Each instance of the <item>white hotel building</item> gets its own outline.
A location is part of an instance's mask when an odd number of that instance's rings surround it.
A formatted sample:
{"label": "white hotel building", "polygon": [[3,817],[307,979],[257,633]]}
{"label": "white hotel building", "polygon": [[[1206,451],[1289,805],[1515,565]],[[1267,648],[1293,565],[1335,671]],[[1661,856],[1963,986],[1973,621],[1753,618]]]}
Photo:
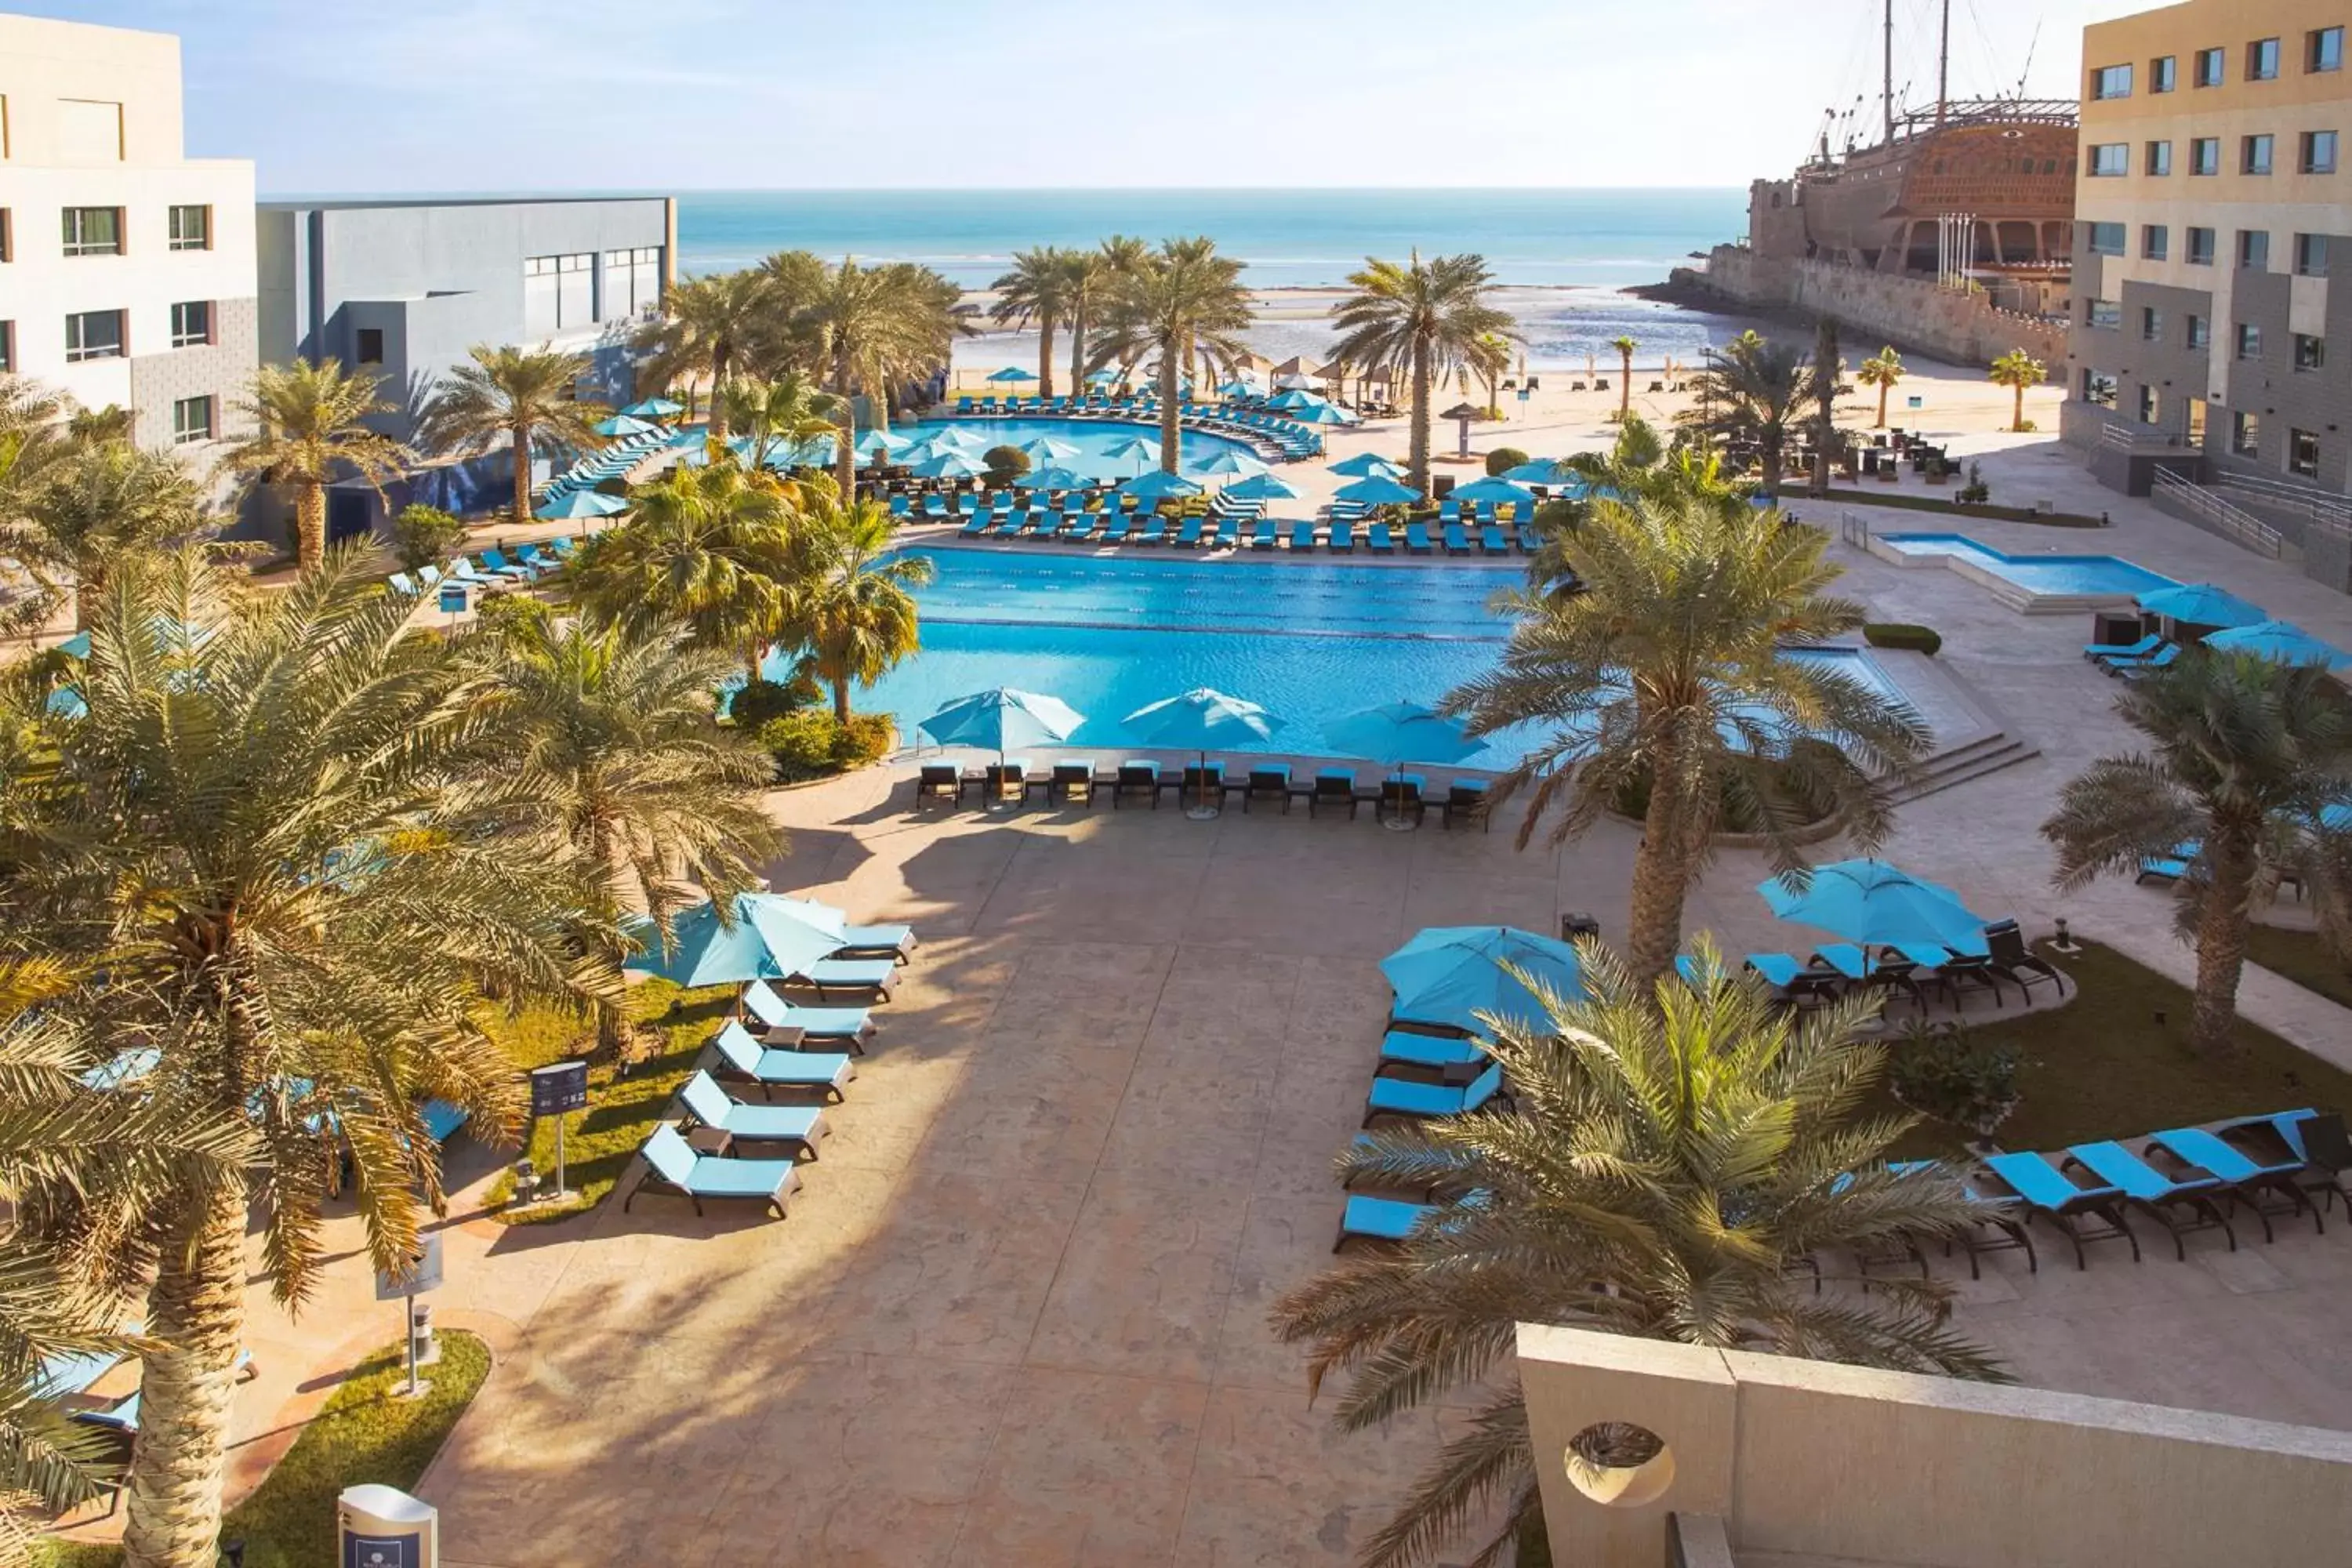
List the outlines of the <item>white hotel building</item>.
{"label": "white hotel building", "polygon": [[134,437],[145,447],[180,447],[199,467],[236,422],[233,408],[257,362],[255,175],[250,161],[184,158],[179,39],[170,36],[0,14],[0,366],[96,410],[115,405],[135,415]]}

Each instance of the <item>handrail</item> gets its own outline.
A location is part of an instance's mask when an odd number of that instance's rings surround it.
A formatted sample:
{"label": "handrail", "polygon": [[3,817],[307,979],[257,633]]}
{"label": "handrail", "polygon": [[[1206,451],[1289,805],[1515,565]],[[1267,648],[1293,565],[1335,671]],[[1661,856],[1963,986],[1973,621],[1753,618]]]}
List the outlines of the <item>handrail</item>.
{"label": "handrail", "polygon": [[2241,490],[2262,504],[2287,513],[2307,522],[2339,532],[2352,531],[2352,500],[2304,487],[2256,476],[2225,471],[2212,475],[2212,488]]}
{"label": "handrail", "polygon": [[2255,552],[2279,559],[2284,553],[2284,536],[2276,530],[2199,485],[2168,469],[2158,468],[2152,478],[2151,499],[2161,504],[2168,500],[2182,510],[2175,515]]}
{"label": "handrail", "polygon": [[1840,513],[1841,536],[1843,543],[1867,551],[1870,542],[1871,531],[1869,521],[1851,510],[1842,508]]}

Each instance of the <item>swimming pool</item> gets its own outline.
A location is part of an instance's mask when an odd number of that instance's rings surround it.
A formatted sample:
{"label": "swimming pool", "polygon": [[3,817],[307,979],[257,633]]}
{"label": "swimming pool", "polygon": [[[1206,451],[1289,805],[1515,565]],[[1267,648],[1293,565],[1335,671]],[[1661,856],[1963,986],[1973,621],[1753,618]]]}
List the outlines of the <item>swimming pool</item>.
{"label": "swimming pool", "polygon": [[2128,601],[2141,594],[2176,585],[2175,580],[2112,555],[2045,553],[2012,554],[1988,546],[1965,534],[1936,532],[1877,532],[1870,536],[1872,552],[1902,565],[1925,564],[1939,557],[1944,564],[1990,586],[2018,608],[2035,611],[2066,611]]}
{"label": "swimming pool", "polygon": [[[1158,423],[1037,417],[964,416],[901,426],[898,433],[926,438],[949,429],[968,433],[979,444],[970,446],[974,455],[1001,445],[1020,446],[1040,437],[1049,437],[1077,448],[1077,456],[1058,459],[1059,465],[1093,479],[1118,480],[1160,466],[1155,459],[1108,457],[1108,448],[1139,437],[1157,444],[1160,438]],[[1251,457],[1259,456],[1248,442],[1186,428],[1182,433],[1181,472],[1213,485],[1224,481],[1201,472],[1201,466],[1221,453],[1234,452]]]}
{"label": "swimming pool", "polygon": [[[1497,663],[1509,624],[1486,607],[1496,575],[1428,566],[1173,561],[1112,557],[1032,558],[991,551],[928,550],[938,577],[921,592],[923,650],[857,698],[864,709],[893,713],[906,745],[921,740],[915,726],[952,699],[1003,685],[1055,695],[1087,717],[1068,744],[1114,753],[1129,745],[1119,720],[1155,700],[1203,685],[1261,704],[1286,722],[1263,751],[1318,754],[1325,727],[1340,717],[1395,699],[1433,705],[1455,686]],[[1891,697],[1903,691],[1865,650],[1817,649],[1796,657],[1835,661]],[[1460,766],[1496,770],[1513,764],[1539,737],[1501,734]]]}

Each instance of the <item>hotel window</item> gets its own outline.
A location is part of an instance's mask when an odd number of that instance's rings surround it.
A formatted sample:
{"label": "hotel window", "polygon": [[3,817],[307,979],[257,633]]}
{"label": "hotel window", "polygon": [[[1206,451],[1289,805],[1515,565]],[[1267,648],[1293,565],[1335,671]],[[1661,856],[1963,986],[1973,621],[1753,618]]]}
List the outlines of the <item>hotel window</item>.
{"label": "hotel window", "polygon": [[2233,415],[2231,438],[2231,449],[2237,455],[2250,457],[2258,456],[2260,441],[2260,417],[2251,412],[2240,411]]}
{"label": "hotel window", "polygon": [[2337,161],[2337,132],[2331,130],[2303,132],[2300,139],[2299,167],[2303,174],[2331,174],[2336,172]]}
{"label": "hotel window", "polygon": [[212,321],[209,300],[173,303],[171,308],[171,344],[175,349],[208,345],[212,341]]}
{"label": "hotel window", "polygon": [[2161,312],[2156,307],[2142,307],[2141,336],[2145,341],[2160,342],[2163,335],[2163,320]]}
{"label": "hotel window", "polygon": [[124,353],[124,311],[115,310],[68,315],[66,319],[66,359],[69,363],[96,359],[121,357]]}
{"label": "hotel window", "polygon": [[2201,315],[2191,313],[2186,317],[2186,340],[2188,347],[2195,351],[2210,348],[2210,319]]}
{"label": "hotel window", "polygon": [[177,400],[173,404],[173,438],[175,445],[184,445],[211,440],[214,434],[214,399],[210,395]]}
{"label": "hotel window", "polygon": [[2339,26],[2313,30],[2306,35],[2306,71],[2315,73],[2340,70],[2343,61],[2344,28]]}
{"label": "hotel window", "polygon": [[525,336],[541,339],[566,329],[585,326],[593,321],[593,252],[526,258],[525,265]]}
{"label": "hotel window", "polygon": [[2197,51],[2193,57],[2192,83],[2195,88],[2219,87],[2223,83],[2225,68],[2225,48],[2216,47]]}
{"label": "hotel window", "polygon": [[204,205],[173,205],[168,211],[169,248],[174,251],[211,249],[211,207]]}
{"label": "hotel window", "polygon": [[2296,332],[2293,337],[2294,369],[2299,372],[2320,371],[2325,367],[2325,343],[2323,338]]}
{"label": "hotel window", "polygon": [[2121,307],[2118,301],[2093,299],[2086,301],[2086,324],[2094,328],[2115,330],[2121,326]]}
{"label": "hotel window", "polygon": [[2242,230],[2238,232],[2237,264],[2241,268],[2260,271],[2268,270],[2268,230]]}
{"label": "hotel window", "polygon": [[2216,232],[2212,227],[2190,226],[2187,231],[2186,262],[2192,265],[2210,266],[2213,264],[2215,257]]}
{"label": "hotel window", "polygon": [[382,328],[357,328],[354,334],[354,362],[360,364],[381,365],[384,360],[384,333]]}
{"label": "hotel window", "polygon": [[2150,93],[2168,93],[2176,89],[2176,57],[2166,56],[2154,58],[2150,61],[2149,88]]}
{"label": "hotel window", "polygon": [[2168,252],[2168,226],[2164,225],[2145,225],[2143,228],[2142,252],[2144,258],[2161,261],[2166,259]]}
{"label": "hotel window", "polygon": [[14,342],[14,321],[0,321],[0,373],[12,373],[15,366]]}
{"label": "hotel window", "polygon": [[660,300],[663,247],[645,247],[604,252],[599,319],[606,321],[624,320],[657,310]]}
{"label": "hotel window", "polygon": [[2235,357],[2242,361],[2259,360],[2262,356],[2262,338],[2260,326],[2256,323],[2242,322],[2237,324],[2235,331]]}
{"label": "hotel window", "polygon": [[2116,399],[2116,378],[2112,374],[2100,372],[2085,367],[2082,373],[2082,402],[2097,406],[2113,407]]}
{"label": "hotel window", "polygon": [[2220,166],[2220,139],[2216,137],[2193,138],[2190,143],[2190,174],[2200,176],[2218,176]]}
{"label": "hotel window", "polygon": [[2128,175],[2128,145],[2125,143],[2108,143],[2091,146],[2088,174],[2091,177],[2116,177]]}
{"label": "hotel window", "polygon": [[2159,422],[2160,411],[2160,399],[2158,390],[2155,386],[2143,384],[2138,390],[2138,418],[2141,423],[2153,426]]}
{"label": "hotel window", "polygon": [[2116,256],[2124,256],[2126,247],[2126,225],[2115,222],[2092,222],[2087,225],[2087,248],[2092,254]]}
{"label": "hotel window", "polygon": [[2326,277],[2328,271],[2326,236],[2313,234],[2296,234],[2294,242],[2294,268],[2297,275],[2311,277]]}
{"label": "hotel window", "polygon": [[2290,472],[2307,479],[2317,479],[2319,468],[2319,440],[2316,434],[2304,429],[2291,427],[2286,466]]}
{"label": "hotel window", "polygon": [[2168,176],[2171,172],[2171,142],[2168,140],[2149,141],[2145,146],[2144,173],[2151,176]]}
{"label": "hotel window", "polygon": [[122,254],[122,210],[115,207],[69,207],[62,210],[64,254],[68,257]]}
{"label": "hotel window", "polygon": [[2130,65],[2116,65],[2095,69],[2092,74],[2091,97],[2095,100],[2123,99],[2132,95],[2133,71]]}
{"label": "hotel window", "polygon": [[2251,42],[2247,47],[2247,80],[2274,80],[2280,73],[2281,42],[2277,37]]}
{"label": "hotel window", "polygon": [[2242,173],[2251,175],[2268,175],[2273,171],[2274,139],[2272,134],[2263,133],[2244,136],[2242,140]]}

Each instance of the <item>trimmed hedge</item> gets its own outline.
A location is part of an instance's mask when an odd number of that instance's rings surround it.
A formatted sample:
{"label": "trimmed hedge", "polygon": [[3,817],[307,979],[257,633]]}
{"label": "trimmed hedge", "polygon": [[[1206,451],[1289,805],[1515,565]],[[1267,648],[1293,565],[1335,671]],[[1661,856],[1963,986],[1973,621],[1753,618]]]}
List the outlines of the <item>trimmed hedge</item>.
{"label": "trimmed hedge", "polygon": [[1485,461],[1486,473],[1491,477],[1498,477],[1510,469],[1523,465],[1530,460],[1528,455],[1521,449],[1507,446],[1495,448],[1486,455]]}
{"label": "trimmed hedge", "polygon": [[1873,647],[1916,651],[1930,656],[1937,654],[1943,644],[1940,634],[1929,626],[1905,623],[1866,623],[1862,629],[1866,641]]}
{"label": "trimmed hedge", "polygon": [[758,731],[758,741],[774,758],[778,783],[804,782],[871,764],[887,754],[895,744],[895,724],[887,714],[854,714],[845,725],[827,708],[813,707],[768,721]]}

